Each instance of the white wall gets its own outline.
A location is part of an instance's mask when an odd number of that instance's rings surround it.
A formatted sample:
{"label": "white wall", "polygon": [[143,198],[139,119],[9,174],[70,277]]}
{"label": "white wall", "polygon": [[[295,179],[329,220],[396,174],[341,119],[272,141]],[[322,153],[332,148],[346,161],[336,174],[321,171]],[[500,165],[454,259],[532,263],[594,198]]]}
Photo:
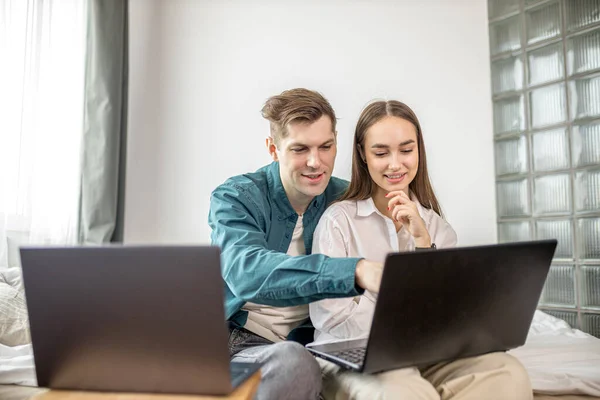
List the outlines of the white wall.
{"label": "white wall", "polygon": [[304,87],[321,91],[330,101],[338,114],[339,147],[335,175],[349,178],[352,133],[361,108],[372,98],[398,99],[412,106],[422,123],[432,181],[449,221],[457,231],[461,245],[496,242],[492,123],[486,2],[473,0],[319,1],[289,2],[273,0],[233,1],[175,0],[164,1],[134,0],[130,2],[130,57],[129,128],[125,236],[129,243],[207,243],[210,233],[207,221],[210,191],[229,176],[253,170],[270,161],[263,143],[269,129],[259,112],[266,98],[287,88]]}

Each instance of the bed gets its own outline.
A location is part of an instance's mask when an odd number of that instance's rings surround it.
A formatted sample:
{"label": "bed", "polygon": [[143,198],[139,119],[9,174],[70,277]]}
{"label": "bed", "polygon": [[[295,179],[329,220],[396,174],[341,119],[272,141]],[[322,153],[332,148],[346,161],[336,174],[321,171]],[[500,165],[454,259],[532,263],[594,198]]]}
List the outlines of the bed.
{"label": "bed", "polygon": [[[600,339],[594,337],[571,327],[565,322],[540,311],[536,311],[525,345],[509,352],[522,362],[530,376],[536,400],[600,400]],[[37,388],[31,342],[28,330],[28,323],[22,284],[18,269],[13,268],[0,271],[0,313],[2,320],[0,327],[0,400],[28,400],[45,390]]]}
{"label": "bed", "polygon": [[584,398],[600,399],[600,339],[596,338],[577,329],[573,329],[564,321],[540,311],[536,310],[525,345],[509,352],[522,362],[529,374],[537,400],[546,399],[557,399],[571,400],[578,397],[567,397],[567,395],[593,396]]}

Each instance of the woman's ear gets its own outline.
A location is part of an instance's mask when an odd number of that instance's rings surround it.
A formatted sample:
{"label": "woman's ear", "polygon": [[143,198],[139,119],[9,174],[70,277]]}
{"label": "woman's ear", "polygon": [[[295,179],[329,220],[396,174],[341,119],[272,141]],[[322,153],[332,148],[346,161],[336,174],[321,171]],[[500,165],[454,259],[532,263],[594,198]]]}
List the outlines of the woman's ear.
{"label": "woman's ear", "polygon": [[277,148],[272,137],[267,137],[266,140],[266,146],[273,160],[274,161],[278,161]]}

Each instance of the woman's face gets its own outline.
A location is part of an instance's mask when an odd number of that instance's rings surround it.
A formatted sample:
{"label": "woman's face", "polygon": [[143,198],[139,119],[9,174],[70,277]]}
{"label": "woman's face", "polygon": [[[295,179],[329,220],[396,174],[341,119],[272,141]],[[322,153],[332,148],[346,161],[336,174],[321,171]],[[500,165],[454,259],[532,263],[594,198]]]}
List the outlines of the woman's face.
{"label": "woman's face", "polygon": [[399,117],[387,116],[370,127],[366,133],[364,143],[364,155],[372,181],[377,185],[376,191],[384,195],[392,191],[403,190],[407,195],[409,185],[417,174],[419,159],[416,128],[412,123]]}

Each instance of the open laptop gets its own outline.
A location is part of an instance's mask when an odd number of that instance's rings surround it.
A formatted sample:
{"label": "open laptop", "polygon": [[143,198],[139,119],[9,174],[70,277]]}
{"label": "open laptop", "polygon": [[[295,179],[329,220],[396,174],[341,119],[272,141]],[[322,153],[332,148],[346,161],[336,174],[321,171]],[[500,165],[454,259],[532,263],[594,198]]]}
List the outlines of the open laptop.
{"label": "open laptop", "polygon": [[345,341],[306,347],[314,354],[348,369],[366,373],[372,373],[411,366],[425,366],[440,362],[514,348],[524,344],[540,297],[557,243],[556,239],[545,241],[527,242],[390,254],[386,258],[384,271],[368,339]]}
{"label": "open laptop", "polygon": [[162,247],[138,246],[106,246],[102,247],[20,248],[26,299],[28,308],[38,385],[51,388],[105,391],[216,395],[227,395],[259,368],[259,364],[229,363],[228,334],[224,314],[224,291],[220,267],[220,252],[217,247],[177,246]]}

